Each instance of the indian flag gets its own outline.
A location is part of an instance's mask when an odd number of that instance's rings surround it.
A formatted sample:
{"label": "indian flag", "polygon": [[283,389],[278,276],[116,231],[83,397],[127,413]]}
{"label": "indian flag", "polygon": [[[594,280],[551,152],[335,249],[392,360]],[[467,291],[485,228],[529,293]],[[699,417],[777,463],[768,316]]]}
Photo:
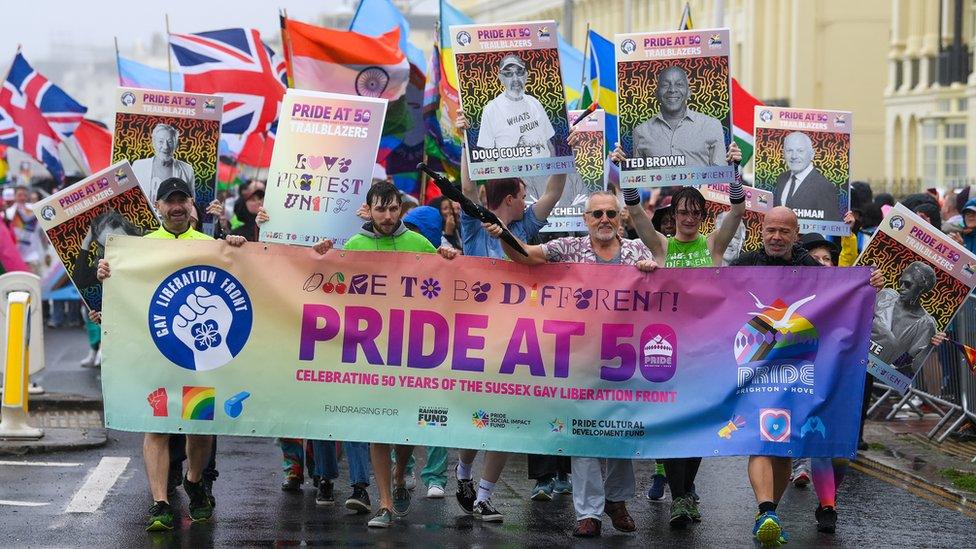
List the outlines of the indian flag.
{"label": "indian flag", "polygon": [[363,96],[385,98],[392,101],[404,95],[410,76],[409,62],[399,45],[399,27],[379,37],[371,37],[354,32],[329,29],[287,19],[285,26],[292,75],[295,88]]}

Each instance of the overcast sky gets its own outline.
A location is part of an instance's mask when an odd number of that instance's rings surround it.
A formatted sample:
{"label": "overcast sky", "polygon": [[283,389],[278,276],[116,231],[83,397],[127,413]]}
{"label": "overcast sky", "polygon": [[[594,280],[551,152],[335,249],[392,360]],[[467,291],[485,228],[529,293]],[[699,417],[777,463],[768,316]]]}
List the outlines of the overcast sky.
{"label": "overcast sky", "polygon": [[[173,0],[167,2],[147,0],[3,0],[0,36],[0,64],[7,65],[19,42],[29,60],[51,57],[51,43],[55,41],[81,47],[92,46],[113,47],[113,37],[117,35],[123,55],[139,41],[148,43],[152,34],[165,32],[165,14],[169,14],[171,31],[184,33],[235,27],[256,27],[262,34],[278,32],[277,8],[286,8],[290,17],[312,22],[321,13],[349,10],[345,5],[357,5],[347,0]],[[70,55],[70,51],[58,54]]]}

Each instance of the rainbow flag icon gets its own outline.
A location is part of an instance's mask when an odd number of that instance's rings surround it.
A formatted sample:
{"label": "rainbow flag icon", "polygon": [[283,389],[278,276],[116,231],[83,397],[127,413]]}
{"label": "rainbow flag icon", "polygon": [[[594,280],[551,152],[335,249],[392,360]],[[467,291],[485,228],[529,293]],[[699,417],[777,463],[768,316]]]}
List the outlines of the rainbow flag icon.
{"label": "rainbow flag icon", "polygon": [[187,420],[214,420],[215,398],[215,387],[208,387],[183,386],[183,400],[182,419]]}

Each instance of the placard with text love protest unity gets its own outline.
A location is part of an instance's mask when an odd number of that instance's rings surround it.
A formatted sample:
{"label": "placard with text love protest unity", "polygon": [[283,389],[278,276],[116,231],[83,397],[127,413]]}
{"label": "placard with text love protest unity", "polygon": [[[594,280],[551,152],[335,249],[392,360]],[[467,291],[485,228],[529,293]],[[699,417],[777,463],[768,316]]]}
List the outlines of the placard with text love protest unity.
{"label": "placard with text love protest unity", "polygon": [[461,256],[450,262],[436,254],[329,251],[324,257],[305,247],[245,244],[238,249],[218,241],[161,241],[148,248],[139,238],[113,237],[107,251],[113,274],[107,281],[103,322],[103,385],[106,427],[141,432],[226,434],[413,444],[561,455],[651,458],[714,455],[855,456],[874,293],[867,268],[780,268],[662,269],[649,273],[624,265],[556,264],[528,267],[505,261]]}
{"label": "placard with text love protest unity", "polygon": [[801,234],[814,232],[829,236],[848,236],[851,228],[842,220],[849,209],[853,116],[851,112],[762,106],[755,106],[755,186],[773,193],[774,206],[789,206],[799,218]]}
{"label": "placard with text love protest unity", "polygon": [[930,340],[938,332],[944,332],[976,284],[976,256],[918,216],[899,202],[885,216],[868,245],[854,264],[877,267],[885,276],[885,287],[878,292],[873,324],[869,372],[901,394],[905,394],[933,348]]}
{"label": "placard with text love protest unity", "polygon": [[121,87],[116,92],[116,116],[112,150],[112,162],[128,160],[151,205],[155,204],[157,190],[161,182],[170,177],[178,177],[188,183],[199,211],[203,215],[204,233],[213,234],[215,219],[204,211],[215,196],[219,144],[224,100],[221,96]]}
{"label": "placard with text love protest unity", "polygon": [[362,223],[355,213],[363,203],[370,187],[388,102],[384,99],[303,90],[289,89],[284,96],[268,177],[264,206],[271,220],[260,227],[260,241],[311,246],[324,239],[332,239],[340,248],[355,233]]}
{"label": "placard with text love protest unity", "polygon": [[126,235],[140,236],[158,228],[159,222],[128,162],[123,160],[72,185],[34,204],[34,210],[41,226],[86,305],[92,310],[99,311],[102,307],[102,285],[95,276],[98,260],[104,257],[107,240],[112,235]]}
{"label": "placard with text love protest unity", "polygon": [[[583,217],[586,201],[591,192],[606,190],[605,115],[604,109],[596,109],[577,124],[576,130],[580,135],[580,143],[573,149],[575,171],[568,175],[562,196],[550,214],[546,225],[540,232],[587,232]],[[526,180],[526,193],[536,199],[544,192],[547,178],[539,177]],[[581,110],[569,110],[569,120],[574,123],[587,111]]]}
{"label": "placard with text love protest unity", "polygon": [[456,66],[460,105],[471,126],[465,134],[469,176],[476,180],[541,176],[574,171],[573,153],[567,142],[570,126],[568,120],[560,66],[556,25],[554,21],[525,22],[450,26],[450,33]]}
{"label": "placard with text love protest unity", "polygon": [[698,30],[620,34],[615,36],[618,115],[618,140],[627,158],[621,164],[620,182],[623,187],[650,187],[731,183],[735,174],[725,157],[732,138],[731,107],[730,34],[728,29],[702,29]]}

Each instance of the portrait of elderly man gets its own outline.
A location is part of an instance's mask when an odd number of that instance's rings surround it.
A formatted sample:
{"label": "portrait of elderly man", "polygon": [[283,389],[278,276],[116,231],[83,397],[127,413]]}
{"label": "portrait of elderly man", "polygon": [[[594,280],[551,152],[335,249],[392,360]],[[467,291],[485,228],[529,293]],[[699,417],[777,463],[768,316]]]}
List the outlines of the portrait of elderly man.
{"label": "portrait of elderly man", "polygon": [[554,155],[554,147],[552,141],[555,131],[544,108],[536,98],[525,93],[528,77],[528,70],[526,64],[517,54],[507,54],[500,60],[498,77],[504,88],[503,92],[487,103],[481,115],[477,147],[489,149],[496,148],[529,147],[529,154],[524,154],[519,158],[546,158]]}
{"label": "portrait of elderly man", "polygon": [[878,292],[872,331],[872,341],[880,345],[883,350],[878,355],[880,359],[896,368],[910,379],[922,366],[937,330],[935,319],[923,309],[920,302],[923,296],[934,288],[937,282],[936,273],[932,267],[921,261],[915,261],[904,269],[899,279],[897,290],[886,288]]}
{"label": "portrait of elderly man", "polygon": [[195,196],[195,177],[193,168],[187,163],[177,159],[174,156],[179,144],[180,135],[178,130],[169,124],[159,123],[152,130],[152,142],[155,153],[153,157],[137,160],[132,163],[132,169],[147,197],[155,197],[160,183],[168,178],[175,177],[187,182],[191,191]]}
{"label": "portrait of elderly man", "polygon": [[785,137],[783,143],[783,157],[789,169],[777,176],[774,194],[774,206],[784,205],[794,210],[800,218],[830,221],[843,221],[838,202],[838,188],[826,179],[822,173],[812,165],[815,153],[810,137],[801,132],[792,132]]}
{"label": "portrait of elderly man", "polygon": [[687,71],[678,66],[670,66],[657,74],[655,95],[661,111],[635,127],[632,133],[633,143],[633,157],[638,158],[673,156],[683,156],[685,167],[727,166],[725,136],[720,120],[688,108],[690,89]]}

